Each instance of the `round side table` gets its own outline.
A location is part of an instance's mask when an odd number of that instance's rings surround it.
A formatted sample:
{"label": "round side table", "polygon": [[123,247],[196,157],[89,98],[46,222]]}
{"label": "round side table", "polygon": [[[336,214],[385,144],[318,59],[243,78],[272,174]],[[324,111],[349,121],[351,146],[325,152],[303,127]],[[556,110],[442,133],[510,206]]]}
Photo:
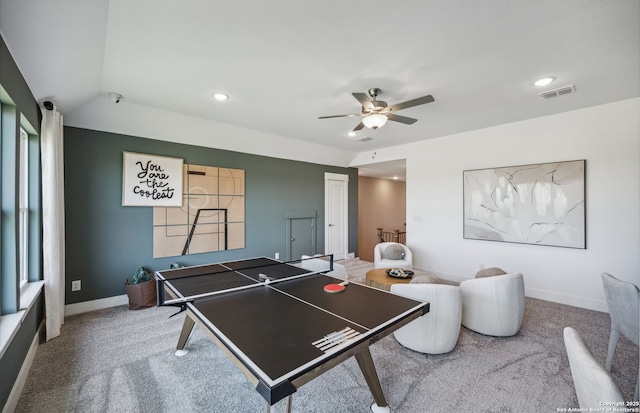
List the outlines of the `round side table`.
{"label": "round side table", "polygon": [[386,274],[387,268],[377,269],[371,270],[366,273],[366,284],[373,287],[384,290],[389,291],[392,284],[401,283],[409,283],[412,278],[398,278],[392,277]]}

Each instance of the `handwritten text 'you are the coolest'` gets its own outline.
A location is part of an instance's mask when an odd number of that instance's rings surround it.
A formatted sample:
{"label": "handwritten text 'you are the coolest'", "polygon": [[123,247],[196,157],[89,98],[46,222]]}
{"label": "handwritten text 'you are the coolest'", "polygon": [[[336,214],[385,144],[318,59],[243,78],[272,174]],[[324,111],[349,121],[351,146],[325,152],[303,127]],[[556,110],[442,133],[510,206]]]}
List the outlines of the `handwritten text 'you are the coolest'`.
{"label": "handwritten text 'you are the coolest'", "polygon": [[165,199],[171,199],[174,195],[174,188],[169,187],[169,182],[167,181],[170,177],[160,165],[152,163],[149,159],[144,165],[141,161],[136,162],[136,165],[140,167],[140,171],[137,175],[137,177],[142,180],[133,189],[134,194],[144,197],[156,200]]}

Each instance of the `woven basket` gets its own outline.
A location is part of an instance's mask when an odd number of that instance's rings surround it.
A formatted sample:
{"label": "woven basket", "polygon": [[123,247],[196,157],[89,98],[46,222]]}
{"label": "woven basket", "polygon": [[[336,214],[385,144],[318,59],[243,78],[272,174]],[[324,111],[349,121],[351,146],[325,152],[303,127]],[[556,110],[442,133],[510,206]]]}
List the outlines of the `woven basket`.
{"label": "woven basket", "polygon": [[129,284],[129,278],[125,283],[125,290],[129,300],[129,310],[136,310],[152,307],[157,304],[156,287],[156,283],[153,279],[142,283],[133,285]]}

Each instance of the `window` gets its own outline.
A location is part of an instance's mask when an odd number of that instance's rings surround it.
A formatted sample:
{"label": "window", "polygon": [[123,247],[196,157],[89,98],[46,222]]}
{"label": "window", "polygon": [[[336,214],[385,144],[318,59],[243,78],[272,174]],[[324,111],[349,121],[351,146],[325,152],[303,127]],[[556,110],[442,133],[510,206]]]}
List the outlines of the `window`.
{"label": "window", "polygon": [[41,284],[42,248],[40,154],[40,141],[36,130],[29,121],[19,110],[4,88],[0,84],[0,210],[2,218],[0,222],[0,317],[13,314],[29,306],[30,299],[33,295],[33,289]]}
{"label": "window", "polygon": [[19,110],[5,89],[0,84],[0,256],[0,358],[3,357],[26,316],[40,295],[44,282],[40,280],[42,272],[42,247],[40,153],[39,148],[40,142],[37,130]]}
{"label": "window", "polygon": [[19,200],[19,219],[18,250],[19,260],[18,267],[20,291],[23,292],[28,282],[29,266],[29,176],[29,137],[26,131],[20,127],[19,158],[19,186],[18,190]]}

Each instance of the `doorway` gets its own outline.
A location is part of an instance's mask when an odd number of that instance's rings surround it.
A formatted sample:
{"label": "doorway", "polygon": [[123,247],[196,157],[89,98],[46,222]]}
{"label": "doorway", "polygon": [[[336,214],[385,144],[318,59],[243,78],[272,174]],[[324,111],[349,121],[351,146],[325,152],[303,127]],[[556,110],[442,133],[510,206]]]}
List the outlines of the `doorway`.
{"label": "doorway", "polygon": [[406,159],[396,160],[358,166],[359,175],[358,190],[358,255],[361,260],[373,262],[374,258],[373,250],[376,244],[380,242],[377,229],[381,227],[384,232],[406,232]]}
{"label": "doorway", "polygon": [[335,260],[345,259],[348,254],[348,188],[349,176],[343,174],[325,173],[325,254],[333,254]]}

